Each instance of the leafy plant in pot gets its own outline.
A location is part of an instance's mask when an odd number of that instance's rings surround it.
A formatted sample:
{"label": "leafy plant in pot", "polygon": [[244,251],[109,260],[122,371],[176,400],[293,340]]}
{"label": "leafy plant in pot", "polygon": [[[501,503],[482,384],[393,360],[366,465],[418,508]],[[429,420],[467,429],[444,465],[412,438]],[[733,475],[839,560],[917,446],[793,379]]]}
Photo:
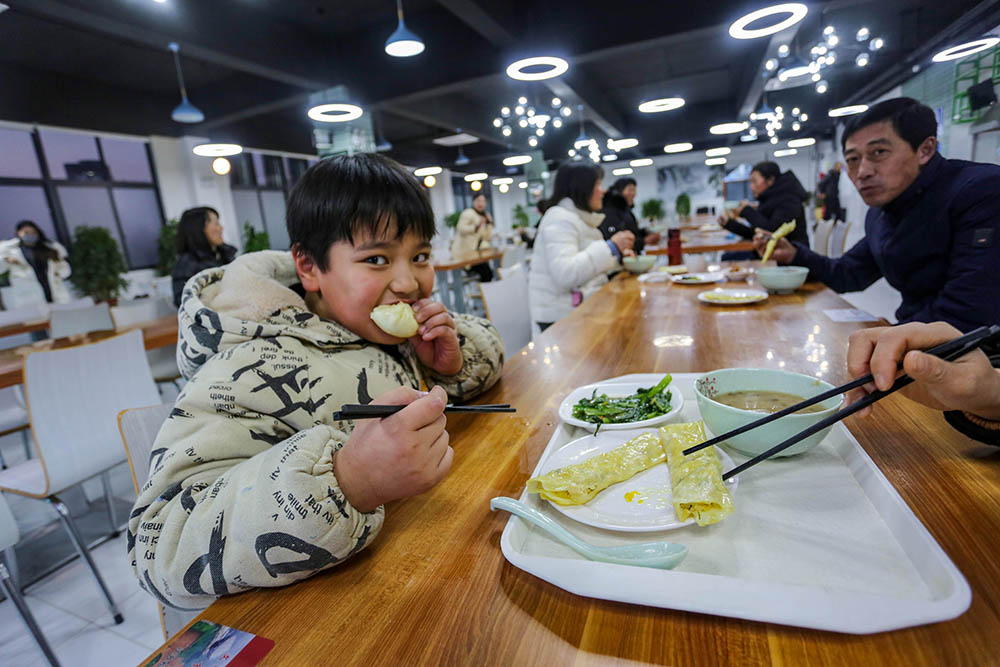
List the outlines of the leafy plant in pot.
{"label": "leafy plant in pot", "polygon": [[249,221],[246,221],[244,225],[244,253],[247,253],[270,249],[270,245],[269,234],[265,231],[256,231]]}
{"label": "leafy plant in pot", "polygon": [[128,281],[122,276],[127,270],[127,265],[117,243],[108,230],[102,227],[77,227],[68,256],[72,271],[70,281],[83,294],[92,297],[96,302],[105,301],[115,305],[121,291],[128,286]]}
{"label": "leafy plant in pot", "polygon": [[155,273],[159,276],[166,276],[171,274],[176,260],[176,240],[179,222],[175,217],[161,227],[157,249],[158,259]]}
{"label": "leafy plant in pot", "polygon": [[675,206],[678,216],[683,220],[687,220],[690,218],[691,206],[691,200],[687,193],[681,193],[676,200]]}
{"label": "leafy plant in pot", "polygon": [[648,220],[650,223],[654,223],[665,218],[664,200],[655,198],[644,201],[641,206],[641,217]]}

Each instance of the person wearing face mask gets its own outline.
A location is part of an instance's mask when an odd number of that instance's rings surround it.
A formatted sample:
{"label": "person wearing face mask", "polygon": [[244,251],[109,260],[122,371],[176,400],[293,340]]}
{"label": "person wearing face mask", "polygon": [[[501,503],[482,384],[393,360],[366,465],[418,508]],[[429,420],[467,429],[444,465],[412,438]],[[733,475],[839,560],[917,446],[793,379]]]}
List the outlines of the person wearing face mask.
{"label": "person wearing face mask", "polygon": [[71,272],[65,248],[57,242],[49,240],[45,234],[32,220],[21,220],[16,227],[16,238],[0,243],[0,273],[8,272],[11,289],[5,295],[4,307],[9,309],[40,302],[63,303],[70,301],[70,295],[63,281],[68,278]]}
{"label": "person wearing face mask", "polygon": [[217,211],[209,207],[197,207],[185,211],[182,215],[179,223],[176,243],[177,257],[171,274],[175,306],[180,306],[184,286],[191,277],[203,270],[222,266],[232,262],[237,252],[236,248],[223,242],[222,228]]}
{"label": "person wearing face mask", "polygon": [[[911,98],[894,98],[875,105],[848,123],[841,139],[848,175],[869,208],[865,221],[865,236],[841,257],[834,259],[813,252],[804,244],[780,239],[772,256],[780,264],[791,264],[808,267],[811,275],[839,293],[862,291],[882,277],[903,296],[895,317],[900,323],[945,321],[964,333],[982,325],[1000,324],[1000,300],[997,289],[1000,274],[1000,166],[944,158],[937,150],[937,122],[933,110]],[[754,241],[762,253],[769,235],[759,231]]]}

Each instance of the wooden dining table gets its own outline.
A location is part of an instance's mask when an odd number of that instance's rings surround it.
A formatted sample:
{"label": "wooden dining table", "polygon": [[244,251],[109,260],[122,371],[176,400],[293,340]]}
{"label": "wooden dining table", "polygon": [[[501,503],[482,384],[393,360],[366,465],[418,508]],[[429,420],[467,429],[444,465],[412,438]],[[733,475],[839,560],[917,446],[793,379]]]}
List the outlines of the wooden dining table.
{"label": "wooden dining table", "polygon": [[1000,559],[996,556],[1000,522],[1000,449],[974,442],[951,429],[938,414],[895,394],[879,403],[872,418],[848,418],[846,425],[920,520],[967,578],[973,592],[971,608],[954,620],[866,636],[843,634],[580,597],[521,570],[505,561],[498,542],[510,515],[489,511],[492,496],[519,497],[557,425],[557,407],[567,392],[580,385],[629,373],[698,372],[737,366],[784,368],[838,383],[848,380],[845,358],[849,334],[866,324],[834,322],[823,310],[851,307],[823,285],[811,284],[753,306],[710,306],[696,301],[702,287],[640,282],[633,275],[621,274],[507,361],[500,382],[475,402],[512,404],[518,411],[510,415],[449,415],[447,425],[455,455],[449,476],[425,494],[388,504],[384,528],[369,548],[331,569],[285,588],[253,590],[219,599],[198,617],[272,639],[275,643],[262,665],[773,665],[777,666],[904,665],[984,665],[1000,663]]}
{"label": "wooden dining table", "polygon": [[59,349],[96,342],[137,328],[142,330],[146,350],[177,344],[178,322],[176,316],[171,315],[115,330],[98,331],[55,339],[44,339],[31,344],[0,351],[0,389],[23,383],[23,369],[25,356],[34,352],[55,349]]}
{"label": "wooden dining table", "polygon": [[[716,226],[714,230],[706,230],[698,229],[681,232],[682,253],[695,254],[717,252],[749,251],[754,249],[754,242],[742,238]],[[645,248],[643,253],[653,255],[663,255],[668,254],[665,235],[657,246]]]}

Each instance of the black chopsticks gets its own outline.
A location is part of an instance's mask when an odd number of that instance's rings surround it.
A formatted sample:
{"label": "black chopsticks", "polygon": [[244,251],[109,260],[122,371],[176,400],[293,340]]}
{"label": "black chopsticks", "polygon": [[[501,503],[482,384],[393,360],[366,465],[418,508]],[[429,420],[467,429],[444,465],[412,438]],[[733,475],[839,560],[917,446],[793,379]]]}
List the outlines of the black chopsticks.
{"label": "black chopsticks", "polygon": [[[406,407],[405,405],[355,404],[346,404],[341,406],[341,409],[333,414],[333,420],[350,420],[380,418],[392,415]],[[469,405],[465,406],[448,404],[444,411],[448,413],[511,413],[517,411],[509,404],[499,404]]]}
{"label": "black chopsticks", "polygon": [[[851,415],[913,382],[909,376],[903,375],[886,391],[877,390],[807,428],[792,437],[725,473],[723,479],[727,479],[795,444],[805,438]],[[873,381],[872,375],[868,375],[827,391],[783,410],[766,416],[756,421],[690,448],[682,452],[686,455],[720,442],[837,395]],[[978,348],[990,340],[1000,335],[1000,326],[994,325],[981,327],[966,334],[923,351],[949,361],[953,361]]]}

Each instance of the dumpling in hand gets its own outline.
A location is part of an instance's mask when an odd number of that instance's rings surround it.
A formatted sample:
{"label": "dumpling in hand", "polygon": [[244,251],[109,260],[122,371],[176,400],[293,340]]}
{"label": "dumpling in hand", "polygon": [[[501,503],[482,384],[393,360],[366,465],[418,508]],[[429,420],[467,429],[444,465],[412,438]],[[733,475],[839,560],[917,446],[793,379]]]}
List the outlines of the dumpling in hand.
{"label": "dumpling in hand", "polygon": [[409,304],[402,302],[390,305],[380,305],[373,309],[370,316],[377,326],[387,334],[400,338],[409,338],[415,335],[419,328],[413,309]]}

